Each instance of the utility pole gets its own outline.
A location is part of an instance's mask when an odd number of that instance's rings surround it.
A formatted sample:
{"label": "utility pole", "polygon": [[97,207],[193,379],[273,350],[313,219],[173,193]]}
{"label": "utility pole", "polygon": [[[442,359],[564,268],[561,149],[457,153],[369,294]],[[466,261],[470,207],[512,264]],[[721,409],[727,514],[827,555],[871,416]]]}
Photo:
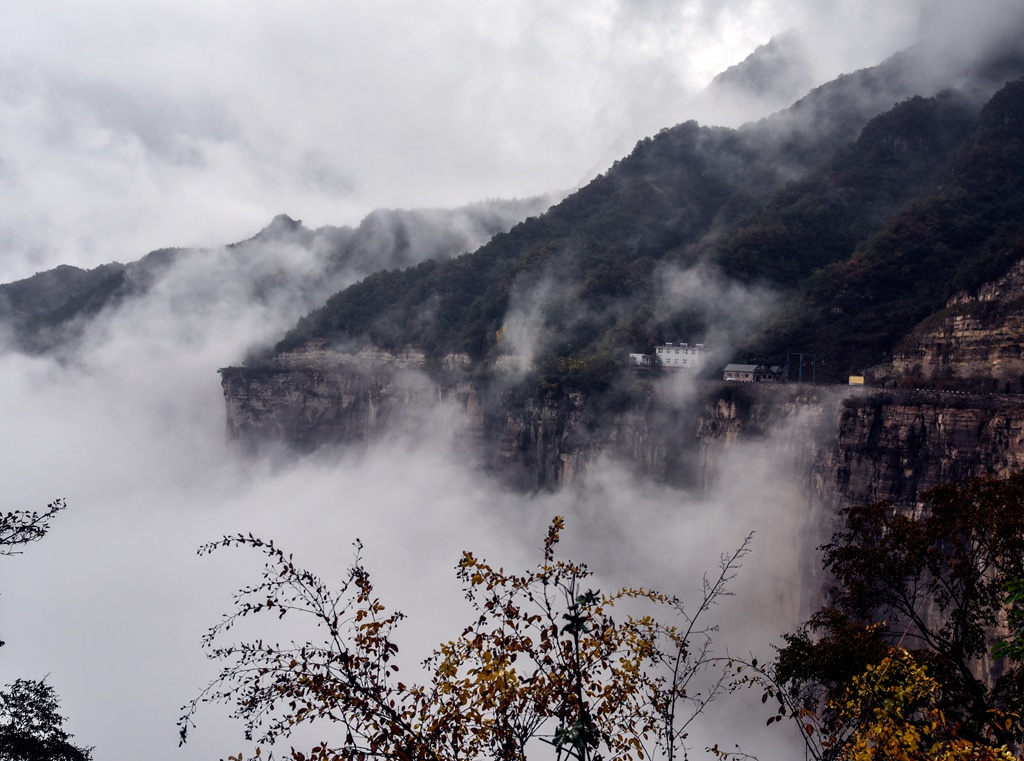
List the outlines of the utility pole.
{"label": "utility pole", "polygon": [[[791,380],[790,371],[790,358],[794,356],[798,358],[798,377],[797,382],[803,384],[804,353],[800,352],[787,352],[786,371],[786,377],[787,381]],[[811,353],[812,385],[816,385],[816,355]]]}
{"label": "utility pole", "polygon": [[802,383],[803,354],[794,352],[787,353],[786,370],[786,375],[787,381],[791,381],[790,368],[790,358],[794,356],[798,357],[798,383]]}

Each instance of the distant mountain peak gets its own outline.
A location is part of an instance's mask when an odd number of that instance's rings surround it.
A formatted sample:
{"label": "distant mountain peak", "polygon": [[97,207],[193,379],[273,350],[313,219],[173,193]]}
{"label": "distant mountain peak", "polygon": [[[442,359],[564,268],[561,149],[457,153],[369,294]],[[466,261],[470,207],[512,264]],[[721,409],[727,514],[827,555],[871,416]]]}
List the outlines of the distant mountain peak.
{"label": "distant mountain peak", "polygon": [[[270,223],[249,239],[240,243],[262,241],[272,241],[282,239],[292,239],[297,236],[301,237],[312,234],[303,224],[301,220],[292,219],[289,215],[281,213],[275,216]],[[239,243],[234,243],[228,247],[236,247]]]}
{"label": "distant mountain peak", "polygon": [[278,214],[273,219],[260,233],[267,233],[271,234],[283,232],[293,232],[303,227],[301,220],[296,220],[285,214]]}
{"label": "distant mountain peak", "polygon": [[810,76],[806,51],[796,31],[792,30],[775,36],[766,43],[760,45],[742,61],[726,69],[714,77],[708,88],[731,88],[759,98],[775,100],[786,105],[802,95],[815,84]]}
{"label": "distant mountain peak", "polygon": [[689,106],[700,122],[733,125],[754,120],[789,106],[821,82],[815,80],[806,47],[796,31],[792,30],[776,36],[758,47],[740,62],[719,73]]}

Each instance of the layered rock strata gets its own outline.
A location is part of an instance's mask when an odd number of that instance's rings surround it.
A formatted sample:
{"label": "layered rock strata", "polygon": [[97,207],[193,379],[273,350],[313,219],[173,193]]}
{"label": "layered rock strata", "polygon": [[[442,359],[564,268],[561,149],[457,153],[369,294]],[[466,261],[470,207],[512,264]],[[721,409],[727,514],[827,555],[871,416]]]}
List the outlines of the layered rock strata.
{"label": "layered rock strata", "polygon": [[1004,395],[963,395],[934,392],[914,391],[878,394],[859,399],[846,400],[840,407],[832,445],[822,447],[818,468],[832,475],[836,500],[841,503],[870,503],[882,500],[913,504],[925,490],[941,483],[957,481],[981,475],[1004,477],[1024,470],[1024,398]]}
{"label": "layered rock strata", "polygon": [[1005,276],[980,288],[976,293],[960,292],[952,297],[945,308],[918,326],[896,351],[892,364],[894,376],[909,384],[927,383],[953,387],[988,388],[1005,392],[1024,393],[1024,261],[1021,261]]}
{"label": "layered rock strata", "polygon": [[668,400],[657,380],[614,405],[579,392],[541,394],[491,388],[467,382],[443,385],[411,370],[395,366],[362,367],[336,358],[319,368],[292,361],[273,367],[222,370],[229,436],[247,449],[275,443],[306,452],[325,445],[365,442],[421,418],[423,411],[445,400],[462,416],[460,444],[477,456],[483,466],[511,487],[523,490],[552,490],[571,485],[598,462],[613,461],[638,477],[688,488],[705,489],[714,484],[722,458],[735,447],[764,441],[823,504],[830,506],[888,500],[911,504],[930,486],[983,474],[1003,476],[1024,470],[1024,396],[909,391],[863,392],[790,386],[740,388],[712,383],[697,385],[684,400]]}

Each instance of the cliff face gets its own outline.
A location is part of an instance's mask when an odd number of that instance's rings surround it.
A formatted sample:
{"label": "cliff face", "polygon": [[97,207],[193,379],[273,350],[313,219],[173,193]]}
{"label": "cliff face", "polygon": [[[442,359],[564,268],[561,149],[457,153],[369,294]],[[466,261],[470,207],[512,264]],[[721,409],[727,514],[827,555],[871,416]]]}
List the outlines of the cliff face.
{"label": "cliff face", "polygon": [[699,421],[692,411],[660,404],[652,394],[642,393],[616,408],[599,408],[581,392],[524,397],[506,391],[485,405],[480,437],[488,469],[507,484],[520,489],[557,489],[573,483],[598,461],[604,459],[622,464],[637,475],[660,482],[681,485],[694,485],[701,480],[699,454]]}
{"label": "cliff face", "polygon": [[450,403],[464,414],[462,443],[480,459],[482,466],[511,487],[526,491],[559,489],[571,484],[599,462],[614,461],[642,478],[693,489],[711,488],[723,457],[735,446],[768,442],[783,467],[827,508],[884,500],[913,503],[923,491],[939,483],[985,474],[1004,476],[1024,469],[1024,397],[900,391],[872,393],[790,386],[725,386],[716,383],[698,384],[684,401],[667,399],[655,380],[613,408],[579,392],[539,395],[510,391],[488,392],[470,383],[441,385],[396,364],[369,369],[337,360],[314,368],[300,362],[264,369],[235,368],[222,371],[230,437],[248,449],[274,442],[305,452],[324,445],[362,442],[408,425],[441,399]]}
{"label": "cliff face", "polygon": [[222,371],[222,381],[227,409],[228,436],[251,450],[261,445],[280,443],[301,451],[310,451],[326,444],[364,441],[390,429],[399,427],[409,407],[423,402],[423,389],[400,384],[391,374],[305,368],[254,370],[234,368]]}
{"label": "cliff face", "polygon": [[881,500],[914,503],[922,492],[938,484],[987,474],[1003,478],[1024,469],[1024,398],[995,395],[957,395],[932,392],[906,392],[881,394],[844,401],[839,412],[834,445],[823,450],[819,468],[834,475],[835,495],[843,503],[869,503]]}
{"label": "cliff face", "polygon": [[[610,399],[577,391],[530,392],[521,388],[465,381],[443,383],[430,379],[423,371],[426,361],[420,352],[393,354],[376,350],[342,354],[320,343],[278,356],[273,364],[258,368],[221,369],[229,437],[247,451],[277,445],[304,453],[328,445],[350,445],[405,429],[422,419],[425,410],[443,401],[463,415],[459,445],[504,484],[522,491],[555,490],[571,485],[600,461],[613,461],[644,479],[695,489],[713,485],[717,463],[724,452],[736,444],[761,440],[798,414],[806,414],[810,404],[795,388],[727,388],[717,383],[693,384],[672,373],[659,380],[640,378],[629,393]],[[811,444],[817,435],[802,438],[798,458],[806,465],[813,456]],[[461,356],[445,360],[448,375],[459,375]],[[813,417],[817,422],[824,414],[819,404]]]}
{"label": "cliff face", "polygon": [[[443,386],[428,379],[421,371],[427,363],[423,352],[414,350],[392,353],[370,347],[350,352],[339,352],[321,341],[309,343],[300,350],[280,354],[271,362],[257,368],[233,367],[220,369],[229,439],[250,452],[268,446],[281,446],[304,453],[324,446],[365,442],[390,431],[399,431],[410,426],[424,410],[443,398],[468,398],[468,387],[451,384]],[[440,369],[457,370],[469,359],[455,354],[447,358]]]}
{"label": "cliff face", "polygon": [[[953,386],[960,385],[987,386],[996,390],[1011,392],[1024,392],[1024,261],[1020,261],[1005,276],[978,289],[976,293],[962,292],[955,295],[943,310],[922,323],[903,342],[894,355],[892,364],[895,375],[916,384],[921,382]],[[1024,249],[1024,235],[1017,244]]]}

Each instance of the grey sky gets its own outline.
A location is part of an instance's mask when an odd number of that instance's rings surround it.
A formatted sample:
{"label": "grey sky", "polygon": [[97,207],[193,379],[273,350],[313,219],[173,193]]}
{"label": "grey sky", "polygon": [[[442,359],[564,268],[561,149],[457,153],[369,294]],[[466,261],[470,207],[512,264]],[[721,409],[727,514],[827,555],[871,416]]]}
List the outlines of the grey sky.
{"label": "grey sky", "polygon": [[40,0],[0,4],[0,281],[7,282],[61,262],[91,266],[111,260],[131,260],[158,246],[222,244],[251,235],[277,213],[287,213],[312,225],[353,223],[374,207],[450,206],[490,197],[522,196],[572,187],[610,157],[607,150],[688,118],[686,97],[774,34],[793,28],[803,29],[816,56],[822,80],[852,66],[871,65],[914,37],[920,0],[879,4],[870,0],[726,0],[603,0],[591,3],[479,0],[353,2],[349,0],[302,0],[298,2],[163,0],[127,4],[119,0]]}
{"label": "grey sky", "polygon": [[[0,282],[63,262],[85,265],[132,260],[159,246],[225,243],[249,237],[282,211],[313,225],[353,223],[373,207],[439,206],[571,187],[608,157],[608,146],[687,119],[686,97],[779,31],[803,28],[819,79],[879,60],[915,36],[920,2],[729,0],[725,1],[476,2],[197,0],[39,0],[0,4]],[[739,450],[720,467],[723,490],[699,499],[603,469],[582,493],[526,498],[505,493],[451,456],[445,410],[439,407],[431,441],[386,442],[360,457],[271,468],[237,458],[224,442],[224,410],[216,368],[238,360],[252,343],[278,336],[296,316],[210,281],[244,282],[231,257],[216,251],[180,262],[145,299],[129,302],[89,327],[82,356],[67,364],[0,351],[0,509],[32,509],[63,495],[70,505],[47,538],[18,558],[2,558],[0,683],[49,674],[81,743],[96,743],[98,760],[220,758],[244,748],[239,728],[210,711],[187,748],[176,748],[177,711],[215,671],[199,652],[199,635],[228,608],[231,591],[258,575],[258,564],[235,553],[199,560],[194,548],[224,532],[251,531],[280,539],[315,569],[339,579],[359,536],[383,594],[411,614],[407,651],[414,662],[465,613],[452,572],[460,550],[470,548],[511,568],[534,560],[546,522],[565,512],[577,556],[629,584],[657,584],[682,594],[751,528],[760,530],[734,621],[741,652],[796,623],[794,534],[803,502],[781,478],[777,445]],[[733,720],[712,741],[737,742]],[[273,254],[303,263],[301,251]]]}

